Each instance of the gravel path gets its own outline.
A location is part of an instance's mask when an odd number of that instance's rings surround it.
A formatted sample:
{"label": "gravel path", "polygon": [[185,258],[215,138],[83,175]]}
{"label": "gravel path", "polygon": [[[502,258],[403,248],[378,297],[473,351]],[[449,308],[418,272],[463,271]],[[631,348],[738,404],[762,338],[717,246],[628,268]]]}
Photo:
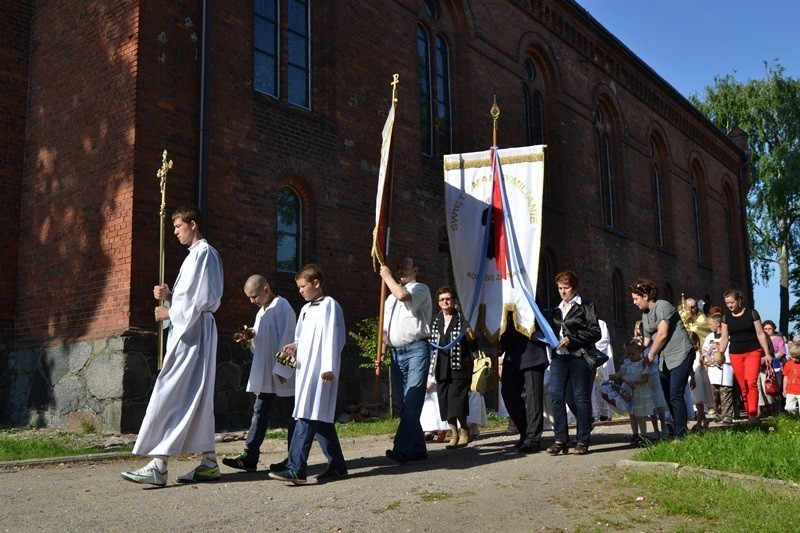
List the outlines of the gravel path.
{"label": "gravel path", "polygon": [[[35,466],[19,466],[0,469],[0,531],[154,531],[166,529],[181,531],[305,531],[434,532],[572,530],[579,526],[594,528],[609,497],[603,478],[617,461],[632,457],[628,423],[597,426],[594,431],[591,453],[585,456],[564,455],[552,457],[543,452],[531,455],[519,455],[512,447],[517,437],[498,433],[484,434],[463,450],[444,450],[444,444],[429,445],[429,460],[397,466],[383,456],[391,442],[388,436],[357,438],[341,442],[350,472],[349,478],[322,485],[295,486],[268,479],[265,472],[243,473],[222,466],[222,480],[213,484],[175,485],[173,479],[196,466],[196,457],[170,461],[170,484],[164,489],[124,482],[118,473],[142,466],[147,461],[133,456],[115,460]],[[263,445],[260,467],[283,458],[286,442],[268,439]],[[310,478],[324,471],[324,458],[315,444],[310,459]],[[242,441],[219,444],[217,453],[234,455],[242,450]],[[552,432],[545,433],[545,445],[552,443]]]}

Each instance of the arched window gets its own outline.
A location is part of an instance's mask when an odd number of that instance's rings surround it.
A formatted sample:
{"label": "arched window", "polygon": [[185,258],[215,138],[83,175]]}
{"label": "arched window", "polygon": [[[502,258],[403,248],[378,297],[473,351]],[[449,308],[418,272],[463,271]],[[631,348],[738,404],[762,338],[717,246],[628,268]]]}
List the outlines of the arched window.
{"label": "arched window", "polygon": [[[254,0],[254,65],[253,86],[255,90],[277,98],[284,98],[291,104],[310,109],[311,59],[310,44],[311,22],[309,0]],[[285,72],[285,83],[281,79],[280,72]],[[281,43],[285,43],[285,49],[281,49]]]}
{"label": "arched window", "polygon": [[601,207],[604,224],[609,227],[616,228],[618,223],[618,216],[615,205],[616,201],[614,186],[614,177],[612,164],[611,123],[601,107],[597,106],[595,110],[595,126],[597,141],[597,157],[600,182],[601,202]]}
{"label": "arched window", "polygon": [[300,199],[297,193],[290,187],[284,187],[279,190],[277,206],[277,271],[282,272],[296,272],[300,270],[301,264],[301,224],[302,216]]}
{"label": "arched window", "polygon": [[528,145],[539,145],[545,143],[544,136],[544,110],[541,95],[537,87],[538,78],[536,69],[532,61],[526,58],[523,63],[526,81],[523,85],[523,111],[525,134],[525,140]]}
{"label": "arched window", "polygon": [[438,11],[435,3],[431,0],[425,0],[424,2],[425,12],[426,16],[432,20],[436,20],[438,17]]}
{"label": "arched window", "polygon": [[549,253],[541,253],[540,256],[536,298],[543,309],[552,309],[555,305],[552,300],[555,293],[553,264]]}
{"label": "arched window", "polygon": [[424,22],[418,26],[417,38],[421,149],[423,154],[440,157],[452,151],[452,110],[450,52],[446,36],[440,31],[447,21],[441,21],[440,12],[434,0],[425,0],[424,5]]}
{"label": "arched window", "polygon": [[698,263],[703,263],[702,238],[701,216],[700,209],[700,202],[698,192],[696,188],[692,188],[692,205],[694,220],[694,229],[696,244],[696,259]]}
{"label": "arched window", "polygon": [[421,134],[421,149],[423,154],[429,155],[433,155],[433,128],[431,106],[430,53],[430,49],[428,35],[426,31],[423,27],[418,27],[417,35],[419,82],[420,136]]}
{"label": "arched window", "polygon": [[669,282],[665,285],[665,289],[663,299],[673,304],[673,305],[677,305],[679,303],[675,299],[674,291],[672,286]]}
{"label": "arched window", "polygon": [[662,176],[659,152],[652,138],[650,144],[651,168],[651,172],[654,218],[655,240],[657,247],[664,247],[665,243],[664,230],[665,226],[664,221],[662,183]]}
{"label": "arched window", "polygon": [[436,80],[437,122],[438,144],[439,155],[450,154],[452,150],[451,113],[450,90],[449,52],[447,44],[441,36],[437,35],[435,40],[436,44]]}
{"label": "arched window", "polygon": [[730,229],[725,232],[727,236],[728,252],[728,259],[730,272],[730,276],[734,278],[740,278],[741,275],[740,268],[741,263],[740,242],[738,237],[739,233],[733,229],[741,226],[741,222],[736,219],[735,197],[729,184],[726,182],[723,187],[725,200],[724,217],[725,227]]}

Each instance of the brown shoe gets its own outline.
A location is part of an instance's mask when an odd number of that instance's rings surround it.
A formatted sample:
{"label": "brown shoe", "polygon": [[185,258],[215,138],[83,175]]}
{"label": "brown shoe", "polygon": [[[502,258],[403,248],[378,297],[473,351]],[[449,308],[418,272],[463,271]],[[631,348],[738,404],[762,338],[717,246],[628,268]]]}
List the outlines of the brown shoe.
{"label": "brown shoe", "polygon": [[461,448],[467,446],[471,441],[471,437],[468,429],[462,428],[459,431],[458,439],[457,448]]}
{"label": "brown shoe", "polygon": [[446,445],[445,449],[454,449],[459,447],[459,442],[460,438],[459,436],[459,432],[456,426],[451,424],[450,426],[451,438],[450,442]]}

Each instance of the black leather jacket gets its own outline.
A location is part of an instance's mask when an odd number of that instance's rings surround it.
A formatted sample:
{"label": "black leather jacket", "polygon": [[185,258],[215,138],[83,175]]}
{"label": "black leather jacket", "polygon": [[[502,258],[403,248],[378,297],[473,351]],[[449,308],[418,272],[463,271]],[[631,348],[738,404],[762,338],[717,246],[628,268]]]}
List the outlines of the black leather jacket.
{"label": "black leather jacket", "polygon": [[581,304],[572,306],[566,317],[562,317],[561,307],[557,307],[551,311],[551,325],[554,331],[558,336],[563,324],[564,334],[570,341],[567,349],[573,356],[581,356],[581,348],[592,348],[601,337],[601,333],[594,304],[587,300],[582,300]]}

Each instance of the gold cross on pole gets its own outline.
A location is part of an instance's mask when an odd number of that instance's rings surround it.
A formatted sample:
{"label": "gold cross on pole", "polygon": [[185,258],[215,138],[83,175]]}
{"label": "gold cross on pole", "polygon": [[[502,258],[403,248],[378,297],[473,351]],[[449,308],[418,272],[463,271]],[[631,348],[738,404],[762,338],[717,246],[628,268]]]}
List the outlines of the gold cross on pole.
{"label": "gold cross on pole", "polygon": [[[166,179],[169,171],[173,166],[173,161],[168,159],[168,153],[165,149],[162,154],[162,164],[157,173],[160,183],[161,200],[160,209],[160,229],[159,252],[159,285],[164,285],[165,255],[165,221],[166,215],[165,210],[166,206],[165,202],[166,192]],[[160,370],[163,365],[164,346],[163,337],[163,321],[159,321],[158,326],[158,369]],[[164,305],[164,301],[160,299],[159,306]]]}

